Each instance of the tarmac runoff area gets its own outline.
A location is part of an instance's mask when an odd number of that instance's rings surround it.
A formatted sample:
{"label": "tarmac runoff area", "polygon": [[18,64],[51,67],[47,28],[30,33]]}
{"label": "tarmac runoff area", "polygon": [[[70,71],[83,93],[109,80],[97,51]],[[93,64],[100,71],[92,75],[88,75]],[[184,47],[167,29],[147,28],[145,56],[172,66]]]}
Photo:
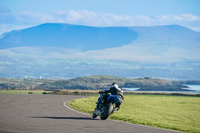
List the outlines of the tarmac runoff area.
{"label": "tarmac runoff area", "polygon": [[66,102],[71,101],[71,100],[84,97],[84,96],[60,95],[34,95],[0,94],[0,133],[107,133],[166,133],[178,133],[175,131],[168,130],[133,124],[112,120],[100,120],[99,118],[93,119],[91,115],[87,114],[74,110],[67,106],[66,107]]}

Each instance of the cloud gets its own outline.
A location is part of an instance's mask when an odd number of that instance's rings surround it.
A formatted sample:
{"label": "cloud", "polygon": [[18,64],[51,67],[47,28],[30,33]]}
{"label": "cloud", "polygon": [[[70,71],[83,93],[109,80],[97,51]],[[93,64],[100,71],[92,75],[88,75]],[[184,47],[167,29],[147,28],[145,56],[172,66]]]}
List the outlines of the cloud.
{"label": "cloud", "polygon": [[190,14],[181,14],[179,15],[169,15],[157,16],[156,15],[155,20],[161,23],[168,23],[166,24],[171,23],[183,23],[187,22],[200,21],[200,17],[195,16]]}
{"label": "cloud", "polygon": [[21,12],[13,13],[8,9],[4,8],[0,8],[0,28],[2,28],[0,32],[0,34],[6,31],[13,30],[11,29],[27,28],[27,26],[33,26],[38,25],[44,23],[67,23],[83,25],[92,26],[106,27],[107,26],[146,26],[167,25],[176,24],[184,26],[190,28],[194,30],[200,31],[200,17],[191,14],[169,15],[156,16],[152,17],[139,15],[132,16],[124,15],[119,15],[111,13],[98,13],[86,10],[77,10],[63,11],[59,11],[51,13],[43,13]]}

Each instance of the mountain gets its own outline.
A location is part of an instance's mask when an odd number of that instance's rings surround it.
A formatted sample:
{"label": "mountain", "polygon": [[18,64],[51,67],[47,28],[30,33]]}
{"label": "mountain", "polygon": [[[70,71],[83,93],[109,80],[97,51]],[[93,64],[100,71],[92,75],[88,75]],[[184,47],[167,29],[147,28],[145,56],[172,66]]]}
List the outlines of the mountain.
{"label": "mountain", "polygon": [[0,38],[0,76],[5,77],[14,78],[12,77],[21,78],[27,77],[34,78],[69,78],[93,75],[109,75],[127,77],[160,77],[174,79],[200,79],[200,33],[178,25],[155,26],[151,27],[95,27],[75,25],[67,24],[48,23],[25,29],[8,32],[3,34]]}
{"label": "mountain", "polygon": [[125,44],[131,43],[133,40],[137,38],[137,33],[134,31],[126,27],[106,27],[102,28],[98,27],[92,27],[75,25],[65,24],[60,24],[46,23],[48,24],[44,24],[26,29],[14,31],[10,32],[11,33],[4,34],[3,38],[0,39],[1,49],[16,47],[32,46],[49,47],[61,47],[69,49],[77,49],[83,51],[96,50],[115,47],[121,46]]}
{"label": "mountain", "polygon": [[166,62],[170,62],[188,60],[200,60],[200,33],[199,33],[178,25],[159,26],[149,27],[93,27],[76,25],[64,24],[58,24],[48,23],[37,26],[21,30],[13,31],[2,35],[0,39],[0,49],[3,49],[2,53],[8,53],[15,56],[20,55],[25,56],[29,55],[34,56],[38,55],[44,56],[61,57],[76,58],[111,59],[129,60],[136,61],[141,61]]}

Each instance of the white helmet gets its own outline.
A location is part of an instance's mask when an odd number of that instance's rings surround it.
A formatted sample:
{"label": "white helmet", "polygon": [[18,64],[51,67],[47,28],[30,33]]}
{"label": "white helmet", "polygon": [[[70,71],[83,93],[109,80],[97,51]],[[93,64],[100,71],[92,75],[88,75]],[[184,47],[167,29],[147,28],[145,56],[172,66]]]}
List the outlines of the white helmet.
{"label": "white helmet", "polygon": [[113,82],[112,87],[119,88],[118,84],[114,83]]}
{"label": "white helmet", "polygon": [[121,87],[120,89],[118,85],[119,84],[114,83],[113,82],[112,87],[115,87],[117,90],[122,91]]}

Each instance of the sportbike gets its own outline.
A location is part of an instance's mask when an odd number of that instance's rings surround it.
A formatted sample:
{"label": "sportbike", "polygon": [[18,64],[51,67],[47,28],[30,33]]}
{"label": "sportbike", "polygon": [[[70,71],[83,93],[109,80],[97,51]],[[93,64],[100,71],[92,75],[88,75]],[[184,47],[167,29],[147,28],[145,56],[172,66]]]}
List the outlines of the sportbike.
{"label": "sportbike", "polygon": [[96,103],[97,105],[99,101],[100,102],[99,104],[100,114],[98,114],[97,106],[95,109],[93,113],[92,117],[95,118],[98,116],[101,116],[99,117],[103,120],[106,120],[109,116],[109,115],[113,114],[115,110],[114,109],[114,101],[109,101],[109,102],[107,101],[108,95],[104,93],[103,93],[99,95],[99,99],[100,98],[98,102]]}

